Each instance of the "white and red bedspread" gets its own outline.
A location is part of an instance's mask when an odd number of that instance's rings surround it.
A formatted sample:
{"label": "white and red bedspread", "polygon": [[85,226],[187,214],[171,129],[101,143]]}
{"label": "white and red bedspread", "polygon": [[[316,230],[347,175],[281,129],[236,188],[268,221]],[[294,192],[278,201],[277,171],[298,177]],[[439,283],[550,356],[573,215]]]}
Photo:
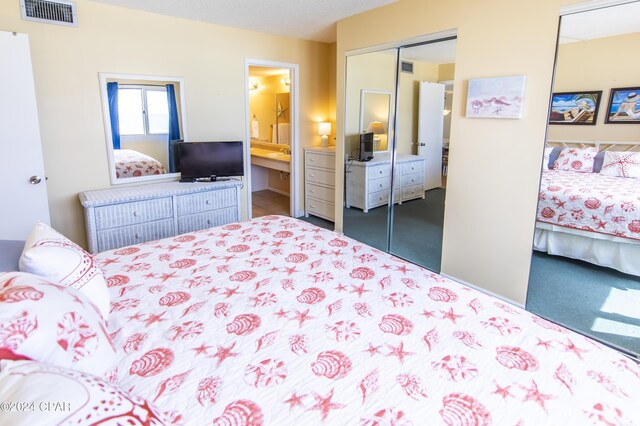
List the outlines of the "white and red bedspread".
{"label": "white and red bedspread", "polygon": [[518,425],[585,424],[627,425],[639,420],[640,367],[615,351],[508,304],[345,237],[292,218],[271,216],[98,254],[96,258],[104,268],[113,296],[108,326],[120,356],[118,380],[123,387],[157,404],[173,422],[188,425],[438,425]]}
{"label": "white and red bedspread", "polygon": [[602,175],[598,173],[582,173],[578,172],[549,170],[543,171],[539,196],[539,202],[537,214],[537,221],[570,228],[622,237],[636,240],[640,240],[640,179],[618,177]]}
{"label": "white and red bedspread", "polygon": [[138,177],[138,176],[157,175],[167,173],[162,163],[152,157],[134,150],[124,149],[113,150],[117,178]]}

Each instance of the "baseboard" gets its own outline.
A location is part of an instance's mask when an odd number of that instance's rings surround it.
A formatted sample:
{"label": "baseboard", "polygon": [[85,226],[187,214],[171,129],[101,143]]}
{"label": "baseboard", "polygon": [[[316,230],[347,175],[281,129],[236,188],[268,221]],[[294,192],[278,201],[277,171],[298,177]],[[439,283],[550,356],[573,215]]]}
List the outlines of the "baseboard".
{"label": "baseboard", "polygon": [[493,297],[508,303],[516,306],[522,309],[525,309],[525,306],[521,304],[503,296],[497,294],[478,286],[464,281],[452,276],[448,275],[444,273],[440,273],[440,275],[459,283],[469,287],[486,294]]}
{"label": "baseboard", "polygon": [[286,192],[285,191],[270,187],[268,185],[266,189],[273,192],[289,197],[290,197],[290,193]]}

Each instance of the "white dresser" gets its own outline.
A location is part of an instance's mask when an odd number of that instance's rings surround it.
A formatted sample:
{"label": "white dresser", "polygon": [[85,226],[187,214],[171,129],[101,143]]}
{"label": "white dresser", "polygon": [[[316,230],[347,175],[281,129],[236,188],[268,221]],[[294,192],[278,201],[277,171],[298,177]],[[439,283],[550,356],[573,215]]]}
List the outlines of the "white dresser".
{"label": "white dresser", "polygon": [[[373,159],[367,162],[349,161],[345,167],[346,177],[346,208],[355,207],[362,209],[365,214],[368,210],[388,203],[391,184],[391,163],[389,154],[376,154]],[[398,154],[396,158],[396,167],[394,177],[394,202],[400,204],[404,201],[419,198],[425,198],[424,183],[424,158],[416,155]]]}
{"label": "white dresser", "polygon": [[324,148],[318,147],[308,147],[304,148],[305,156],[305,216],[314,215],[333,222],[335,219],[335,147]]}
{"label": "white dresser", "polygon": [[84,192],[79,194],[80,201],[85,210],[87,236],[89,251],[94,253],[221,225],[240,220],[240,181],[233,180],[209,183],[187,183],[173,182],[112,188]]}

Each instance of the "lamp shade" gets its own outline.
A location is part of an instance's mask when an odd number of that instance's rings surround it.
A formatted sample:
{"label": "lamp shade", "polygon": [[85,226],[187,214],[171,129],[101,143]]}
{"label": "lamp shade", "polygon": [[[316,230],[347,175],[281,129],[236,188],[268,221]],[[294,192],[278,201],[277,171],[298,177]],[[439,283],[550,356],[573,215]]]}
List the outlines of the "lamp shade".
{"label": "lamp shade", "polygon": [[372,132],[377,135],[384,134],[386,133],[385,130],[383,123],[378,121],[374,121],[370,123],[369,124],[367,128],[367,132]]}
{"label": "lamp shade", "polygon": [[318,125],[318,135],[325,136],[330,135],[331,133],[331,123],[329,122],[319,122]]}

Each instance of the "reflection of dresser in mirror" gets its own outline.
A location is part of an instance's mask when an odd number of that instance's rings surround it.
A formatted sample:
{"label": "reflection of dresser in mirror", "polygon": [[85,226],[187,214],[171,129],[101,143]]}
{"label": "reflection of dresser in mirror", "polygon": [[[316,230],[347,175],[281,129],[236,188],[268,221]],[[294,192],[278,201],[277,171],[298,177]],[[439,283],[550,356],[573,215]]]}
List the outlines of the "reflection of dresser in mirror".
{"label": "reflection of dresser in mirror", "polygon": [[[355,207],[362,209],[364,213],[371,209],[388,203],[391,181],[391,163],[389,154],[376,154],[373,160],[367,162],[351,161],[346,165],[346,208]],[[425,198],[424,183],[424,158],[416,155],[398,154],[396,158],[396,167],[394,179],[394,203],[401,203],[408,200],[419,198]]]}

